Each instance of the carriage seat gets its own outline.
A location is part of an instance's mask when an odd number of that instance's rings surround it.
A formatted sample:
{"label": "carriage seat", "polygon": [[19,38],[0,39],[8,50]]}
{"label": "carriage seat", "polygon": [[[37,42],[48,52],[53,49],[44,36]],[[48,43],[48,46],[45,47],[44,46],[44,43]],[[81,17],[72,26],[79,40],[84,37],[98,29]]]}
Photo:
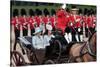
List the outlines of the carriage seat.
{"label": "carriage seat", "polygon": [[32,47],[32,37],[28,36],[23,36],[25,37],[18,37],[19,40],[21,44],[22,42],[22,46],[27,47]]}

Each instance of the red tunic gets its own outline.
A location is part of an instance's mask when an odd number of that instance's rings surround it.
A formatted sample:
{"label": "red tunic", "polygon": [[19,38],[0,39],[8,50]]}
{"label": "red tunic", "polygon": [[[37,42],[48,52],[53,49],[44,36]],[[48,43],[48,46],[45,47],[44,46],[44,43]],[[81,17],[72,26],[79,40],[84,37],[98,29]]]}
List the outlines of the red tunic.
{"label": "red tunic", "polygon": [[16,24],[16,26],[15,26],[17,30],[20,30],[21,18],[22,17],[17,17],[19,18],[15,18]]}
{"label": "red tunic", "polygon": [[81,20],[81,17],[77,15],[71,15],[70,19],[70,23],[71,21],[73,25],[72,26],[76,28],[81,27],[81,22],[80,24]]}
{"label": "red tunic", "polygon": [[87,24],[89,28],[92,27],[93,23],[93,18],[92,17],[88,17],[87,20]]}
{"label": "red tunic", "polygon": [[13,17],[11,20],[11,25],[15,25],[13,26],[16,27],[16,19]]}
{"label": "red tunic", "polygon": [[[76,20],[78,20],[76,23],[75,27],[76,26],[76,28],[81,27],[83,25],[81,24],[81,20],[82,20],[80,16],[76,16]],[[78,20],[79,19],[79,20]]]}
{"label": "red tunic", "polygon": [[69,20],[69,25],[70,27],[74,27],[74,19],[72,15],[70,15]]}
{"label": "red tunic", "polygon": [[29,17],[28,20],[28,24],[30,24],[30,29],[33,29],[34,27],[34,25],[35,19],[31,17]]}
{"label": "red tunic", "polygon": [[42,20],[45,24],[45,26],[48,22],[49,17],[48,19],[48,17],[43,17]]}
{"label": "red tunic", "polygon": [[93,25],[92,26],[93,28],[96,27],[96,23],[97,19],[96,21],[96,16],[91,17],[93,18]]}
{"label": "red tunic", "polygon": [[51,16],[49,20],[51,22],[53,29],[54,27],[55,19],[56,18]]}
{"label": "red tunic", "polygon": [[19,31],[21,27],[20,27],[21,25],[23,30],[24,28],[24,21],[23,17],[19,17],[18,19],[18,23],[17,23],[19,27]]}
{"label": "red tunic", "polygon": [[70,15],[68,13],[66,16],[66,26],[68,27],[70,23]]}
{"label": "red tunic", "polygon": [[57,23],[56,27],[59,29],[61,29],[64,33],[64,31],[66,27],[66,14],[65,10],[58,10],[56,14],[57,16]]}
{"label": "red tunic", "polygon": [[96,22],[96,16],[91,17],[93,18],[93,22]]}
{"label": "red tunic", "polygon": [[38,27],[40,25],[41,19],[37,16],[34,17],[34,18],[37,23]]}
{"label": "red tunic", "polygon": [[87,17],[85,16],[83,16],[84,27],[87,27]]}
{"label": "red tunic", "polygon": [[22,27],[23,25],[23,30],[28,29],[27,26],[28,22],[28,18],[26,17],[21,17],[20,20]]}

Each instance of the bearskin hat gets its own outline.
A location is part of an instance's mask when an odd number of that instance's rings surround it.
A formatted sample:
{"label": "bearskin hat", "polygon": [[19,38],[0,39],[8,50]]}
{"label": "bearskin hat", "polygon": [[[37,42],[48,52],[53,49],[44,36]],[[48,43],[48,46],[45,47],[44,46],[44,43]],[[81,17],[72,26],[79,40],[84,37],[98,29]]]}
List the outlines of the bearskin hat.
{"label": "bearskin hat", "polygon": [[56,13],[57,12],[53,9],[51,9],[51,15],[55,15]]}
{"label": "bearskin hat", "polygon": [[13,12],[13,17],[14,17],[19,15],[19,13],[18,9],[14,9]]}
{"label": "bearskin hat", "polygon": [[86,8],[84,8],[84,13],[83,11],[84,15],[86,15],[88,14],[88,9]]}
{"label": "bearskin hat", "polygon": [[78,14],[82,14],[83,12],[81,8],[79,8],[79,10]]}
{"label": "bearskin hat", "polygon": [[34,16],[35,14],[35,12],[31,9],[29,9],[29,14],[30,16]]}
{"label": "bearskin hat", "polygon": [[25,9],[21,9],[21,16],[26,15],[27,15],[26,12],[26,10]]}
{"label": "bearskin hat", "polygon": [[44,15],[46,16],[50,14],[47,8],[46,7],[43,11]]}
{"label": "bearskin hat", "polygon": [[42,15],[42,11],[39,9],[35,9],[36,16],[37,15]]}

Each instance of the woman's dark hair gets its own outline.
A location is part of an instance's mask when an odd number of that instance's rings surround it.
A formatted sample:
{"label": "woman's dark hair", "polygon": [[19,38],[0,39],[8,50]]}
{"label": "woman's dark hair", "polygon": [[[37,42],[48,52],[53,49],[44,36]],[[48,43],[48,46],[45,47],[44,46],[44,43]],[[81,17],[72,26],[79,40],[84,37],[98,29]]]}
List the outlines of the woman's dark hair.
{"label": "woman's dark hair", "polygon": [[48,33],[48,30],[46,30],[44,34],[45,35],[49,34]]}

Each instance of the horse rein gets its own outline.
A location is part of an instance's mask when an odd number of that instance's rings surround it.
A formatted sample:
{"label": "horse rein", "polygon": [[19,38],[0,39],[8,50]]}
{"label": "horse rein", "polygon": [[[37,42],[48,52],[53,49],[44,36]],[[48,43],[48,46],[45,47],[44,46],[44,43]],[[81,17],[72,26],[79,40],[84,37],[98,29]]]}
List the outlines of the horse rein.
{"label": "horse rein", "polygon": [[86,45],[87,46],[89,55],[94,56],[92,57],[96,57],[96,56],[92,51],[90,47],[90,45],[88,41]]}
{"label": "horse rein", "polygon": [[[80,57],[82,61],[84,61],[82,57],[87,54],[88,54],[94,58],[97,56],[93,53],[92,52],[91,48],[90,50],[90,45],[88,41],[81,47],[80,56],[75,57],[78,58]],[[87,47],[86,50],[86,52],[82,53],[82,51],[83,51],[85,47]]]}

